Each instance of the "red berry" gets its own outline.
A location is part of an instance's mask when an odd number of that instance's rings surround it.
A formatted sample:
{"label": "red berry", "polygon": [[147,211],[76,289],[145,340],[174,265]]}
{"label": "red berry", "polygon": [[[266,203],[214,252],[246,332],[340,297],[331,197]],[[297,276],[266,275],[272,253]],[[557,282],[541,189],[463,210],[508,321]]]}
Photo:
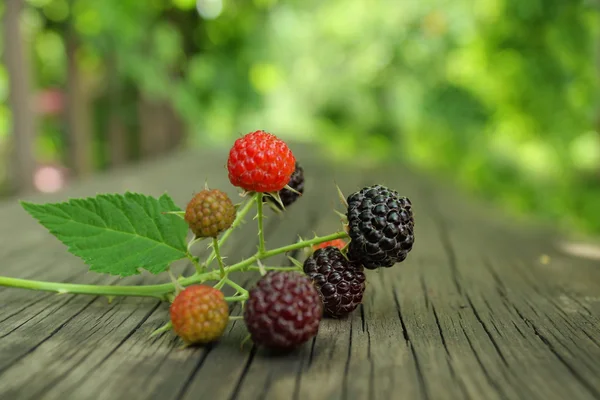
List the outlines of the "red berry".
{"label": "red berry", "polygon": [[194,285],[186,288],[177,295],[170,307],[170,315],[173,328],[176,334],[189,344],[204,344],[215,341],[223,335],[229,320],[229,308],[222,292],[212,287],[204,285]]}
{"label": "red berry", "polygon": [[306,342],[317,334],[323,311],[322,301],[318,292],[308,277],[298,272],[271,271],[261,278],[255,287],[251,289],[244,310],[244,319],[252,340],[257,345],[277,350],[290,350]]}
{"label": "red berry", "polygon": [[328,241],[318,244],[312,246],[312,249],[316,251],[317,250],[321,248],[331,247],[335,247],[341,250],[342,249],[346,246],[346,242],[342,239],[333,239],[335,240]]}
{"label": "red berry", "polygon": [[292,174],[295,170],[295,158],[285,142],[273,135],[262,130],[258,130],[236,140],[230,151],[227,165],[230,181],[234,186],[242,188],[247,191],[260,192],[276,192],[282,189],[290,180]]}

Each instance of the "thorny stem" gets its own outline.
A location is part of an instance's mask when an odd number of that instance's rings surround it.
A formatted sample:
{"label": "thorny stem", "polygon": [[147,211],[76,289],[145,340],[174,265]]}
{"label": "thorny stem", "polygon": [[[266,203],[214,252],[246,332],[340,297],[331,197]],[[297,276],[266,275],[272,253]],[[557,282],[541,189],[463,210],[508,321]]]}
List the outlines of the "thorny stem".
{"label": "thorny stem", "polygon": [[[265,271],[302,271],[302,267],[290,266],[265,266],[261,268]],[[251,271],[261,271],[260,267],[255,266],[251,266],[246,268],[246,270]]]}
{"label": "thorny stem", "polygon": [[[226,277],[231,273],[236,271],[275,270],[300,270],[300,267],[259,267],[252,265],[258,263],[262,260],[280,254],[336,239],[348,237],[347,233],[342,231],[325,236],[300,241],[293,244],[270,250],[265,249],[263,225],[263,214],[262,193],[257,193],[255,198],[257,206],[257,212],[259,232],[259,249],[254,255],[242,261],[228,267],[224,265],[219,249],[238,225],[242,222],[244,217],[249,211],[254,202],[249,201],[239,210],[231,227],[222,235],[220,240],[213,240],[213,250],[204,264],[200,264],[198,258],[192,255],[189,250],[191,246],[199,240],[191,239],[186,256],[193,263],[197,273],[185,278],[175,279],[170,283],[147,285],[124,285],[120,286],[79,284],[41,281],[0,276],[0,286],[68,294],[102,295],[111,298],[118,296],[153,297],[164,301],[172,301],[177,290],[193,284],[202,283],[208,281],[220,281],[214,286],[219,288],[226,284],[230,285],[238,291],[238,295],[224,298],[228,301],[245,301],[248,297],[248,291]],[[205,269],[216,257],[219,263],[220,269],[206,272]]]}
{"label": "thorny stem", "polygon": [[184,289],[179,283],[177,279],[173,274],[172,270],[169,267],[168,270],[167,269],[170,278],[175,288],[176,293],[178,293],[182,290]]}
{"label": "thorny stem", "polygon": [[[236,214],[236,217],[230,228],[222,234],[218,242],[221,247],[231,234],[233,230],[239,226],[243,220],[246,214],[247,214],[254,204],[252,201],[247,201],[242,208],[239,209]],[[204,262],[204,266],[208,266],[216,257],[216,253],[214,249]]]}
{"label": "thorny stem", "polygon": [[159,328],[153,331],[150,336],[151,337],[155,336],[161,333],[166,332],[172,329],[172,322],[170,321],[166,323],[166,324]]}
{"label": "thorny stem", "polygon": [[[168,294],[172,293],[175,288],[173,283],[169,283],[150,285],[125,285],[121,286],[76,284],[38,281],[0,276],[0,286],[13,287],[44,291],[56,292],[60,294],[72,293],[77,294],[120,296],[156,297],[164,300]],[[257,253],[242,261],[224,268],[227,274],[238,271],[255,270],[251,266],[259,260],[269,258],[284,253],[318,244],[335,239],[347,238],[347,232],[340,231],[332,234],[301,241],[289,245],[266,251],[261,255]],[[219,280],[221,272],[216,270],[193,275],[179,280],[179,284],[184,287],[194,284],[214,280]]]}
{"label": "thorny stem", "polygon": [[223,287],[226,282],[227,277],[223,277],[218,283],[214,285],[214,289],[215,288],[220,290]]}
{"label": "thorny stem", "polygon": [[205,268],[201,265],[199,264],[198,259],[198,258],[192,255],[189,251],[186,253],[186,257],[188,258],[193,265],[195,269],[197,274],[201,274],[201,273],[205,272]]}
{"label": "thorny stem", "polygon": [[257,214],[258,223],[259,247],[258,251],[260,255],[264,254],[266,250],[265,249],[264,233],[263,224],[263,192],[257,192],[255,196],[256,196]]}
{"label": "thorny stem", "polygon": [[189,253],[192,246],[198,242],[199,242],[205,239],[204,237],[194,237],[193,239],[188,242],[187,249],[188,253]]}
{"label": "thorny stem", "polygon": [[229,279],[225,279],[225,283],[227,284],[236,290],[239,295],[248,297],[248,291],[233,281]]}
{"label": "thorny stem", "polygon": [[241,295],[237,296],[224,297],[225,301],[230,302],[235,302],[240,301],[242,302],[247,300],[248,298],[247,294],[243,296]]}
{"label": "thorny stem", "polygon": [[220,254],[219,245],[217,238],[213,238],[213,250],[217,259],[219,266],[220,273],[221,278],[225,278],[226,276],[225,267],[222,258]]}
{"label": "thorny stem", "polygon": [[43,291],[55,292],[59,294],[79,294],[96,295],[119,296],[130,296],[155,297],[165,301],[168,300],[168,294],[174,291],[174,285],[171,283],[160,285],[119,286],[74,284],[69,283],[49,282],[31,280],[5,277],[0,277],[0,286],[20,288]]}

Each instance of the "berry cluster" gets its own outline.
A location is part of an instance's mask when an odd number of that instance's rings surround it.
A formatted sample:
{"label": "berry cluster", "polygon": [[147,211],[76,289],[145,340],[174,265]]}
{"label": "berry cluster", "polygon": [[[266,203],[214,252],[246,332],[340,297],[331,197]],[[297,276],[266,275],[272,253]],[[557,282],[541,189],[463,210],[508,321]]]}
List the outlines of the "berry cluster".
{"label": "berry cluster", "polygon": [[[206,189],[196,194],[186,207],[185,218],[196,239],[212,238],[214,250],[220,264],[221,280],[213,287],[203,284],[188,286],[176,295],[170,307],[171,327],[188,344],[205,343],[217,340],[223,333],[230,317],[227,301],[240,301],[242,305],[242,318],[255,345],[281,350],[294,349],[315,336],[324,317],[341,318],[351,313],[362,303],[366,285],[365,269],[387,268],[405,260],[414,243],[414,221],[411,202],[394,191],[381,185],[366,187],[344,198],[347,207],[344,220],[345,233],[332,240],[313,241],[306,245],[310,252],[302,264],[298,260],[293,267],[273,267],[267,273],[260,261],[266,253],[262,233],[262,203],[269,203],[277,212],[283,212],[304,194],[304,171],[285,142],[270,133],[258,130],[237,139],[230,150],[227,165],[229,179],[232,185],[243,189],[243,196],[256,196],[259,225],[259,250],[254,259],[263,275],[248,292],[228,279],[227,270],[218,252],[218,235],[235,225],[237,208],[223,191]],[[227,284],[236,290],[236,296],[226,298],[219,288]]]}

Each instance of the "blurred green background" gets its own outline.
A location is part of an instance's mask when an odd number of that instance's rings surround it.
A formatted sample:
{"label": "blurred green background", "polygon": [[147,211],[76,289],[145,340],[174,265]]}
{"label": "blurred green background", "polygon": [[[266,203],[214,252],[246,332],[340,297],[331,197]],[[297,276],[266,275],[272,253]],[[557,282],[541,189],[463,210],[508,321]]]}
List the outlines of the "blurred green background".
{"label": "blurred green background", "polygon": [[595,1],[533,0],[404,0],[243,0],[7,0],[0,4],[3,63],[0,67],[0,174],[4,196],[31,189],[51,192],[63,186],[62,179],[80,176],[157,155],[184,146],[229,146],[233,137],[262,128],[287,139],[319,143],[322,149],[337,158],[392,159],[438,173],[518,214],[535,215],[577,231],[600,234],[600,108],[599,95],[600,7]]}

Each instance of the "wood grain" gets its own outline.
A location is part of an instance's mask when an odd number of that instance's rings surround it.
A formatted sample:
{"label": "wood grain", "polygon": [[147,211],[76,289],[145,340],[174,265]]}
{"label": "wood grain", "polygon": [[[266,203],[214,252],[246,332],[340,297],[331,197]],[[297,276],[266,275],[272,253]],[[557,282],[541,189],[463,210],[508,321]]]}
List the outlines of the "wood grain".
{"label": "wood grain", "polygon": [[[416,222],[416,245],[406,261],[386,270],[368,271],[368,284],[364,302],[350,317],[324,320],[316,338],[287,356],[274,356],[249,344],[239,347],[247,332],[240,321],[231,324],[228,333],[218,344],[204,348],[181,348],[181,342],[170,333],[151,338],[148,334],[168,320],[167,305],[151,299],[117,299],[109,304],[106,298],[48,294],[0,287],[0,398],[31,399],[345,399],[600,399],[600,268],[595,262],[566,255],[556,247],[557,234],[540,225],[529,225],[463,195],[444,184],[397,165],[370,166],[331,164],[302,147],[296,151],[305,169],[307,184],[305,195],[281,217],[267,210],[266,235],[268,247],[277,247],[314,234],[326,234],[339,229],[340,220],[331,209],[341,210],[333,182],[337,183],[346,194],[375,183],[385,184],[412,198]],[[120,279],[85,272],[85,266],[38,226],[13,201],[0,204],[0,218],[9,223],[0,228],[2,275],[52,280],[119,284],[164,281],[164,277],[143,276]],[[121,169],[119,173],[98,176],[71,189],[65,194],[30,199],[48,201],[103,192],[121,192],[128,189],[156,195],[166,191],[181,205],[207,181],[237,197],[222,168],[224,153],[196,154],[188,152]],[[256,250],[256,222],[249,218],[223,250],[233,264]],[[284,255],[268,261],[272,264],[290,263]],[[249,287],[259,275],[239,277]],[[302,251],[292,255],[303,261]],[[182,263],[176,270],[191,269]]]}

